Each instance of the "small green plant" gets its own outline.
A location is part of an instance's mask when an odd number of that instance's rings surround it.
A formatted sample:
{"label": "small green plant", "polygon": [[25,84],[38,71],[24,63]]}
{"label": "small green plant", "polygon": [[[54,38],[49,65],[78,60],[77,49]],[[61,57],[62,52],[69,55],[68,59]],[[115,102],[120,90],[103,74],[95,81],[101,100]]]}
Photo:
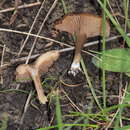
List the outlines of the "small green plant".
{"label": "small green plant", "polygon": [[9,119],[9,117],[8,113],[4,112],[1,116],[2,121],[1,119],[0,122],[1,120],[0,126],[0,130],[6,130],[8,126],[7,124]]}
{"label": "small green plant", "polygon": [[[98,58],[94,57],[92,58],[92,62],[93,62],[95,66],[108,71],[117,72],[125,73],[126,75],[130,76],[130,49],[116,48],[114,49],[112,49],[100,52],[98,55],[99,56]],[[103,56],[104,54],[104,58]]]}

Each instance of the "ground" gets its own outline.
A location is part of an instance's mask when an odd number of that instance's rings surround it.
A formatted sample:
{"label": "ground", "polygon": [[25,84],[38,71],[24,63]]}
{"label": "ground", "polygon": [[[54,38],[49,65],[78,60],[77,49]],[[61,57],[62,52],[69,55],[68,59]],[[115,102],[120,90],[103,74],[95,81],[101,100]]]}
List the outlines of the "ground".
{"label": "ground", "polygon": [[[95,113],[99,110],[92,98],[92,95],[87,82],[84,74],[80,74],[75,77],[68,75],[67,72],[69,70],[73,57],[73,51],[65,53],[61,54],[60,58],[54,64],[49,70],[46,74],[42,75],[41,79],[44,83],[43,84],[46,95],[50,95],[50,99],[48,104],[43,105],[39,103],[34,86],[33,82],[21,83],[17,83],[15,80],[15,71],[17,66],[22,63],[25,63],[25,61],[19,61],[14,63],[9,66],[5,67],[0,74],[1,78],[0,91],[0,130],[3,128],[3,123],[7,124],[7,130],[33,130],[47,126],[52,125],[56,125],[55,107],[55,98],[52,96],[56,94],[56,89],[58,89],[60,97],[63,119],[63,123],[74,123],[78,118],[74,116],[64,116],[73,111],[80,112],[84,112],[89,111],[91,104],[92,106],[91,111]],[[0,31],[0,50],[1,62],[3,57],[3,64],[9,64],[13,58],[14,59],[21,57],[27,56],[32,46],[33,42],[35,38],[30,36],[20,56],[18,57],[19,51],[27,35],[24,35],[11,32],[6,32]],[[17,30],[24,32],[29,32],[32,24],[41,5],[39,5],[30,7],[30,8],[19,9],[17,16],[13,23],[11,25],[9,22],[13,12],[11,11],[3,13],[0,13],[0,28],[3,28]],[[61,33],[56,37],[54,37],[54,33],[53,26],[55,21],[60,18],[65,14],[61,0],[59,0],[56,6],[51,13],[48,18],[40,34],[40,35],[60,41],[72,45],[73,41],[72,37],[65,32]],[[106,72],[106,81],[107,96],[107,106],[118,104],[119,90],[121,82],[122,84],[122,89],[124,88],[125,84],[129,81],[128,77],[123,74],[118,73]],[[83,12],[89,12],[95,14],[101,15],[101,8],[97,3],[90,0],[85,1],[81,0],[65,0],[65,2],[68,12],[76,13]],[[102,96],[101,77],[99,79],[99,70],[91,63],[92,56],[85,53],[82,53],[83,58],[88,71],[89,76],[96,93],[101,103],[103,98],[100,98]],[[44,52],[55,49],[60,49],[66,47],[53,42],[49,47],[45,47],[50,41],[39,38],[36,43],[32,55],[37,54],[41,54]],[[38,31],[43,21],[54,1],[55,0],[45,0],[45,2],[41,12],[37,19],[32,31],[33,34],[37,34]],[[14,1],[8,0],[9,1],[0,1],[0,10],[4,9],[14,7]],[[117,9],[122,9],[122,5],[120,1],[111,0],[111,5],[115,12],[123,11]],[[107,49],[112,48],[121,47],[121,44],[118,39],[117,39],[107,43]],[[22,0],[20,5],[33,3],[37,0]],[[116,36],[118,33],[111,23],[111,36]],[[85,50],[93,50],[98,51],[99,45],[95,45],[84,49]],[[81,129],[81,127],[73,127],[72,130],[77,130]],[[126,115],[129,115],[130,110],[126,108]],[[129,121],[124,121],[123,124],[126,125],[130,123]],[[118,17],[118,19],[122,24],[123,22],[122,18]],[[103,121],[100,125],[100,129],[103,129]],[[3,54],[4,45],[6,48],[4,55]],[[93,41],[96,39],[91,39],[85,42]],[[26,106],[27,100],[31,101]],[[91,123],[95,123],[95,122],[91,120]],[[123,78],[122,80],[121,75]]]}

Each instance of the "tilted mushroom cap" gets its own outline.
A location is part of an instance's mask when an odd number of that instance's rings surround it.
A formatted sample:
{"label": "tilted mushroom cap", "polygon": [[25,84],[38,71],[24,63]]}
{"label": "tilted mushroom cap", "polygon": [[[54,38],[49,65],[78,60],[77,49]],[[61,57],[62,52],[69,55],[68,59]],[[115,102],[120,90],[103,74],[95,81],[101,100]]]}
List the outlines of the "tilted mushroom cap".
{"label": "tilted mushroom cap", "polygon": [[60,54],[59,55],[59,51],[53,50],[54,51],[50,51],[43,54],[36,60],[34,64],[35,68],[37,68],[39,70],[40,74],[44,73],[48,71],[49,67],[51,67],[55,60],[56,61],[57,60]]}
{"label": "tilted mushroom cap", "polygon": [[60,54],[59,51],[52,50],[54,51],[50,51],[43,54],[32,64],[25,64],[19,65],[16,69],[16,81],[21,82],[26,82],[32,79],[31,70],[38,70],[38,71],[40,75],[47,72],[49,68],[50,67],[51,67],[54,62],[55,61],[57,60]]}
{"label": "tilted mushroom cap", "polygon": [[21,82],[26,82],[32,79],[31,76],[28,71],[29,65],[27,64],[21,64],[23,65],[19,65],[16,69],[16,81]]}

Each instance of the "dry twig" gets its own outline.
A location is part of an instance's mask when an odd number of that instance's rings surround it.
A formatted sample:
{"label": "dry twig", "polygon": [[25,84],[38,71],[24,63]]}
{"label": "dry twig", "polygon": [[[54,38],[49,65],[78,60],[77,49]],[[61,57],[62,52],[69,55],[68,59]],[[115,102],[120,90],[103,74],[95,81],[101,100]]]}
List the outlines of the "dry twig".
{"label": "dry twig", "polygon": [[[3,64],[4,60],[4,56],[6,48],[6,45],[4,43],[4,48],[3,48],[1,61],[1,67]],[[1,74],[1,78],[0,83],[3,84],[3,78]],[[1,68],[0,71],[1,72],[2,72]]]}
{"label": "dry twig", "polygon": [[[37,35],[40,35],[42,29],[44,25],[52,11],[55,7],[58,1],[59,0],[55,0],[47,14],[38,32]],[[32,47],[29,53],[28,57],[26,61],[26,65],[27,64],[31,55],[36,43],[37,39],[37,37],[35,37],[35,39],[33,43]]]}
{"label": "dry twig", "polygon": [[42,2],[42,4],[39,10],[38,11],[37,15],[36,16],[30,29],[25,40],[24,41],[22,47],[21,47],[19,52],[18,55],[19,57],[21,53],[24,48],[25,44],[26,44],[31,32],[32,31],[38,17],[39,17],[40,13],[43,8],[43,6],[45,2],[45,0]]}
{"label": "dry twig", "polygon": [[[28,8],[39,5],[42,3],[40,2],[36,2],[34,3],[29,4],[25,5],[27,4],[19,6],[18,5],[18,9]],[[5,13],[10,11],[14,11],[15,9],[15,7],[10,8],[1,10],[0,9],[0,13]]]}

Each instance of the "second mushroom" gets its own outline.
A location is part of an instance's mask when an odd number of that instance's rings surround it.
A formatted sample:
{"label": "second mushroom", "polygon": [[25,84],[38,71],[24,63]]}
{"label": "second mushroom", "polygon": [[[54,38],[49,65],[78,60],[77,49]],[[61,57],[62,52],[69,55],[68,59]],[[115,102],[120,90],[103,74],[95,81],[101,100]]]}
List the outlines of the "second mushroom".
{"label": "second mushroom", "polygon": [[39,101],[43,104],[45,104],[47,102],[47,98],[44,93],[44,90],[43,90],[40,78],[41,74],[45,73],[47,72],[49,67],[58,59],[59,55],[59,51],[51,51],[47,52],[41,55],[34,63],[30,64],[25,64],[19,65],[16,69],[16,81],[24,82],[25,81],[29,81],[27,80],[32,79],[34,82],[38,97]]}
{"label": "second mushroom", "polygon": [[[63,17],[63,19],[56,21],[55,26],[54,28],[58,30],[67,32],[73,35],[75,34],[77,39],[76,42],[75,47],[76,45],[75,53],[71,67],[69,73],[73,74],[74,76],[81,70],[80,67],[81,50],[86,39],[92,37],[98,36],[101,35],[102,29],[102,17],[91,14],[85,13],[81,13],[79,14],[69,14]],[[110,26],[108,20],[106,23],[106,36],[108,37],[110,33]]]}

